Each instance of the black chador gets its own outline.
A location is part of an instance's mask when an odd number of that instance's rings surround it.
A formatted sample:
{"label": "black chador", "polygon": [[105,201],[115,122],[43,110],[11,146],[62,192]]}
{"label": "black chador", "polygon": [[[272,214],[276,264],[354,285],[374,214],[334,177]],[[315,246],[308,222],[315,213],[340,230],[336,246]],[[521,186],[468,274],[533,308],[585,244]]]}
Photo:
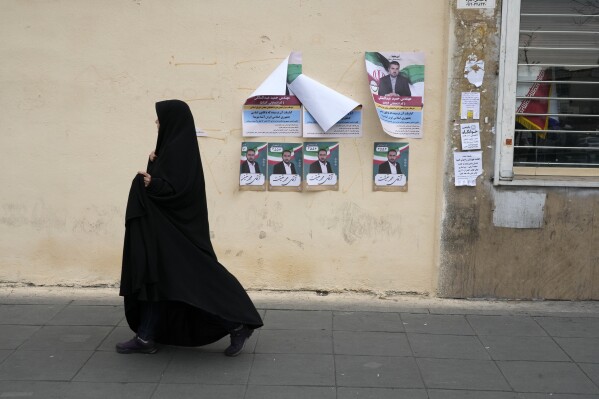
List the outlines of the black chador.
{"label": "black chador", "polygon": [[229,334],[237,324],[249,331],[261,327],[263,323],[254,305],[237,279],[218,262],[210,240],[205,184],[193,117],[187,104],[177,99],[156,103],[159,129],[154,161],[148,161],[147,173],[152,178],[146,188],[143,175],[139,174],[133,179],[126,210],[126,224],[120,293],[124,298],[126,319],[131,329],[136,332],[144,321],[144,306],[160,303],[160,316],[153,328],[151,339],[159,343],[186,346],[198,346],[211,343]]}

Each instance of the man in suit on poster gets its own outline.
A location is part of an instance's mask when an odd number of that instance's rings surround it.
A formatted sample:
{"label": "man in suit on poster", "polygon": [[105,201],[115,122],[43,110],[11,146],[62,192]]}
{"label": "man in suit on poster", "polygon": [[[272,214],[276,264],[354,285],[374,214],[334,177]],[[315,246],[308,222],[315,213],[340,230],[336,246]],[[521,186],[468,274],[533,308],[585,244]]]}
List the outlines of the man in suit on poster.
{"label": "man in suit on poster", "polygon": [[260,170],[259,166],[257,162],[255,162],[255,150],[251,148],[247,150],[246,155],[246,161],[244,161],[241,165],[241,173],[261,173]]}
{"label": "man in suit on poster", "polygon": [[378,170],[378,174],[402,174],[401,168],[397,160],[397,150],[393,149],[390,149],[387,154],[388,161],[380,164]]}
{"label": "man in suit on poster", "polygon": [[296,171],[295,166],[291,160],[291,150],[284,150],[282,154],[282,162],[275,164],[273,168],[273,174],[297,174]]}
{"label": "man in suit on poster", "polygon": [[380,79],[378,93],[379,96],[411,96],[411,92],[408,79],[400,74],[400,64],[396,61],[391,61],[388,70],[389,74]]}
{"label": "man in suit on poster", "polygon": [[314,162],[310,166],[309,173],[333,173],[332,167],[330,163],[326,160],[327,156],[327,149],[319,149],[318,154],[318,161]]}

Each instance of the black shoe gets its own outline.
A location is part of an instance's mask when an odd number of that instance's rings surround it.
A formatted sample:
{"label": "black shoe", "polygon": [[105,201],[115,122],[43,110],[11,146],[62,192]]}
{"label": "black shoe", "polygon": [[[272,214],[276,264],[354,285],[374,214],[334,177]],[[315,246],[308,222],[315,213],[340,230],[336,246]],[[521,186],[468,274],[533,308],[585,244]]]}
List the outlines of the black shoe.
{"label": "black shoe", "polygon": [[227,356],[233,357],[240,354],[244,348],[246,342],[252,334],[253,330],[249,329],[247,326],[243,325],[234,330],[230,333],[231,345],[225,349],[224,354]]}
{"label": "black shoe", "polygon": [[118,353],[125,354],[139,353],[150,354],[157,353],[158,349],[153,340],[144,341],[136,335],[130,340],[125,342],[117,343],[116,346],[116,350]]}

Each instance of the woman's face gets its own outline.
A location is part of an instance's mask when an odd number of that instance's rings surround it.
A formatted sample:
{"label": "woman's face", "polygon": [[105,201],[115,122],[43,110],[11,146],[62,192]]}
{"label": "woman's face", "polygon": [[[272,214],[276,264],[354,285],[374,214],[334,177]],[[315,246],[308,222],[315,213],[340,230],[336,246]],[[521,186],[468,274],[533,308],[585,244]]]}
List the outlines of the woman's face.
{"label": "woman's face", "polygon": [[157,131],[159,131],[160,123],[159,125],[159,121],[157,118],[155,122],[157,126]]}

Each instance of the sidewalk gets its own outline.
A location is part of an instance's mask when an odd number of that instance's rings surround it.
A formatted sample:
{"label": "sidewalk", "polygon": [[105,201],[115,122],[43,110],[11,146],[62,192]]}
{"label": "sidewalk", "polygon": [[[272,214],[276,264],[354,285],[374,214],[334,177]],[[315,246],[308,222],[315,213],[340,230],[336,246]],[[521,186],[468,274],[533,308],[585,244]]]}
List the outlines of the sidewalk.
{"label": "sidewalk", "polygon": [[313,293],[284,293],[250,292],[266,324],[252,336],[243,354],[230,359],[221,353],[228,344],[228,338],[206,347],[196,348],[163,347],[156,355],[119,355],[114,350],[114,343],[131,338],[132,334],[125,322],[122,304],[116,289],[22,288],[0,287],[0,398],[123,398],[332,399],[368,398],[495,399],[599,399],[599,302],[522,302],[449,300],[404,296],[381,299],[373,296],[352,294],[320,296]]}

